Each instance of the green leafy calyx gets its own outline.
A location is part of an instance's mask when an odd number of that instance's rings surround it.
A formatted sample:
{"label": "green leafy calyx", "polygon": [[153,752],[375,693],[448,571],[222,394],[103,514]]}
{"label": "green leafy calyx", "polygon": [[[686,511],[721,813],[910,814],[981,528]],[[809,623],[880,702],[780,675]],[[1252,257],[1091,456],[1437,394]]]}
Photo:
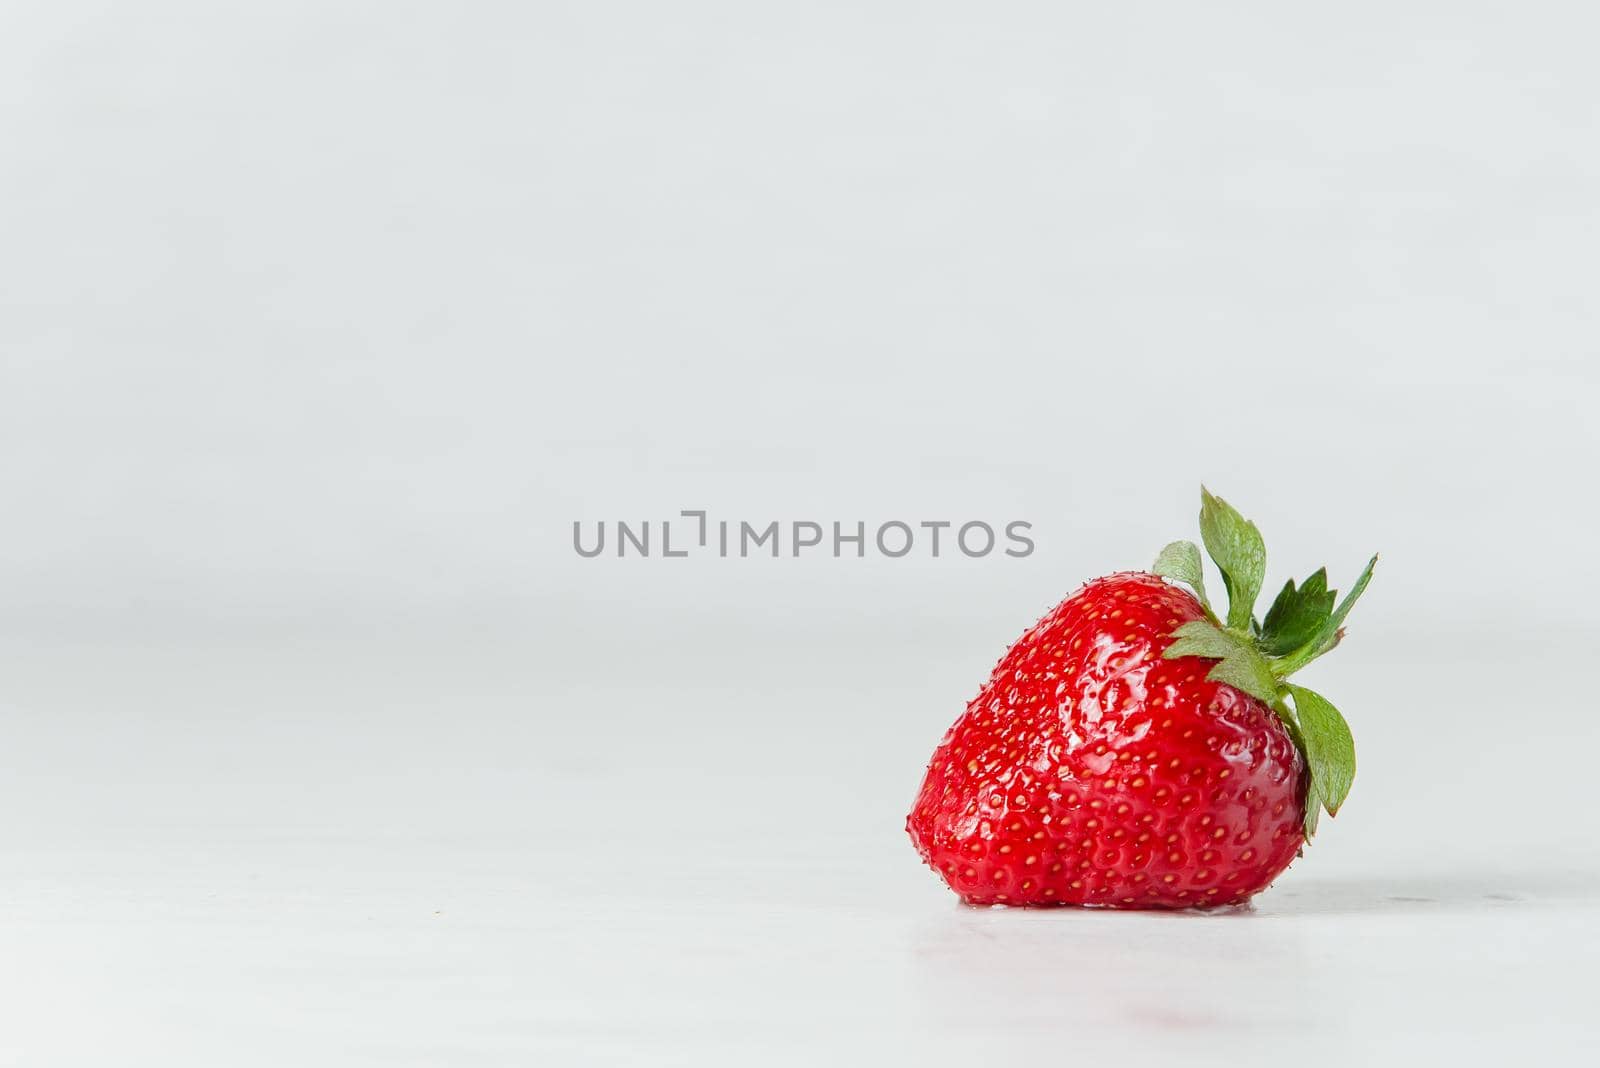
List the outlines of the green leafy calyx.
{"label": "green leafy calyx", "polygon": [[1318,693],[1286,681],[1290,676],[1340,643],[1345,619],[1369,583],[1378,557],[1372,558],[1342,601],[1327,584],[1326,569],[1320,568],[1299,584],[1288,579],[1261,621],[1254,617],[1255,604],[1265,577],[1266,552],[1259,529],[1225,501],[1203,488],[1200,521],[1202,542],[1221,575],[1228,598],[1226,617],[1219,617],[1206,596],[1201,551],[1190,541],[1173,542],[1160,551],[1152,573],[1193,588],[1207,616],[1176,627],[1164,658],[1193,656],[1217,661],[1206,678],[1232,686],[1268,704],[1283,721],[1307,765],[1305,835],[1309,839],[1315,831],[1321,810],[1335,816],[1348,793],[1355,773],[1355,755],[1349,727],[1337,709]]}

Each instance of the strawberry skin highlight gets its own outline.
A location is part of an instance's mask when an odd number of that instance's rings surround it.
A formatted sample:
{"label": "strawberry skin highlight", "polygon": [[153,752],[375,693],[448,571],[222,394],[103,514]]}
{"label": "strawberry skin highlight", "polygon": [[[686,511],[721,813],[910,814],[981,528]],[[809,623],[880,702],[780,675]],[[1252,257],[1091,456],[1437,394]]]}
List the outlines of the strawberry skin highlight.
{"label": "strawberry skin highlight", "polygon": [[1282,721],[1263,701],[1207,677],[1215,662],[1194,655],[1163,659],[1177,626],[1207,617],[1197,598],[1151,574],[1129,571],[1094,580],[1063,601],[1014,644],[936,750],[906,826],[925,862],[967,903],[1161,908],[1209,907],[1240,903],[1269,885],[1291,862],[1303,844],[1304,763]]}

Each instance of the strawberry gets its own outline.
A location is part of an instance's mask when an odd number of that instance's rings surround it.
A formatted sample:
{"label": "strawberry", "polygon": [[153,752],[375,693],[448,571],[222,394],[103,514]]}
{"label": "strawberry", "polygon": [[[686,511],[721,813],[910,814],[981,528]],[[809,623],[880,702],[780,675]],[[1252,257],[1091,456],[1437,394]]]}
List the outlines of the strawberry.
{"label": "strawberry", "polygon": [[1319,810],[1336,814],[1354,778],[1354,752],[1348,727],[1332,703],[1287,678],[1340,642],[1344,618],[1371,578],[1375,556],[1337,609],[1323,569],[1298,586],[1290,580],[1261,621],[1252,614],[1266,563],[1260,532],[1225,502],[1202,489],[1201,532],[1229,595],[1228,615],[1219,619],[1206,596],[1200,550],[1191,542],[1175,542],[1162,551],[1151,573],[1123,572],[1090,581],[1044,616],[1013,645],[936,749],[906,827],[923,860],[967,903],[1155,908],[1211,907],[1245,902],[1283,872],[1315,832]]}

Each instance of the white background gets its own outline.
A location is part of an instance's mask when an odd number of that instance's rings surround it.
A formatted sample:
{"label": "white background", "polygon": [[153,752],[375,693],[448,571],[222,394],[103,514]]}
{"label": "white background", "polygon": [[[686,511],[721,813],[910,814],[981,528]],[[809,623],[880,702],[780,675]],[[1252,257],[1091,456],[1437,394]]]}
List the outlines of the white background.
{"label": "white background", "polygon": [[[1600,935],[1593,809],[1597,350],[1593,280],[1600,275],[1595,18],[1584,4],[1124,5],[448,3],[12,3],[0,31],[0,930],[3,1064],[715,1064],[1052,1059],[1336,1063],[1423,1058],[1578,1060],[1598,1042],[1587,986]],[[1271,589],[1326,562],[1342,588],[1374,548],[1385,556],[1344,647],[1307,675],[1353,722],[1362,766],[1348,807],[1254,911],[1211,917],[966,910],[919,864],[900,827],[929,752],[1008,642],[1076,584],[1191,535],[1202,479],[1263,526]],[[1028,559],[578,559],[571,522],[665,519],[688,507],[737,521],[1031,520],[1039,550]]]}

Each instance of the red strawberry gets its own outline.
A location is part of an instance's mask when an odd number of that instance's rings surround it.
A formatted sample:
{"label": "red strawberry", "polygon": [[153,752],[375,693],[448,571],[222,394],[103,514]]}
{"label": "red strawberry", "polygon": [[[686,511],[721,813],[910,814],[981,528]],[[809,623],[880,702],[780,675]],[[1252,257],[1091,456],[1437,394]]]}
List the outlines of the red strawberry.
{"label": "red strawberry", "polygon": [[1284,679],[1339,642],[1342,621],[1370,578],[1372,563],[1336,611],[1321,570],[1299,587],[1290,581],[1261,623],[1251,616],[1266,560],[1258,531],[1227,504],[1202,490],[1202,534],[1232,596],[1226,623],[1213,615],[1205,595],[1199,552],[1190,542],[1175,543],[1162,552],[1155,571],[1194,585],[1199,598],[1151,573],[1125,572],[1094,580],[1063,601],[1014,644],[935,752],[906,826],[922,858],[965,900],[973,904],[1082,905],[1122,908],[1178,908],[1239,903],[1265,888],[1287,867],[1315,828],[1318,809],[1336,812],[1354,776],[1354,755],[1345,723],[1327,700]]}

